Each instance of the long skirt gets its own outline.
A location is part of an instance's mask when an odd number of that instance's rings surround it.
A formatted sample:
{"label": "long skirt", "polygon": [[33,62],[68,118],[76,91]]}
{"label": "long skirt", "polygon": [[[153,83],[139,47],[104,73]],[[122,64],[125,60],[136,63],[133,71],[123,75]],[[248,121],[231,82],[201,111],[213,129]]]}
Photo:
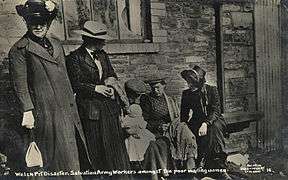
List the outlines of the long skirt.
{"label": "long skirt", "polygon": [[[99,103],[100,112],[100,116],[99,120],[81,119],[83,126],[84,131],[86,138],[88,150],[93,170],[103,170],[107,171],[118,170],[130,170],[129,157],[125,146],[124,135],[120,125],[119,116],[119,106],[115,101],[111,100],[106,100]],[[131,177],[127,175],[121,175],[116,179],[128,179]]]}
{"label": "long skirt", "polygon": [[[174,164],[172,160],[172,157],[170,149],[170,143],[168,138],[163,136],[161,137],[156,139],[156,141],[151,141],[149,146],[145,154],[143,164],[143,170],[151,171],[149,179],[154,180],[158,180],[160,176],[161,177],[168,177],[169,175],[168,173],[163,171],[164,169],[174,169]],[[160,168],[162,171],[158,172]]]}
{"label": "long skirt", "polygon": [[[226,153],[224,152],[225,142],[224,137],[226,126],[225,121],[221,119],[215,121],[209,126],[208,127],[207,134],[208,135],[199,137],[199,129],[202,123],[198,123],[198,122],[193,120],[191,121],[195,123],[191,123],[190,122],[189,127],[193,133],[196,137],[197,144],[198,148],[198,162],[199,164],[201,160],[202,161],[206,162],[205,165],[207,168],[213,166],[211,165],[215,166],[212,168],[225,168]],[[214,161],[217,159],[217,162]]]}

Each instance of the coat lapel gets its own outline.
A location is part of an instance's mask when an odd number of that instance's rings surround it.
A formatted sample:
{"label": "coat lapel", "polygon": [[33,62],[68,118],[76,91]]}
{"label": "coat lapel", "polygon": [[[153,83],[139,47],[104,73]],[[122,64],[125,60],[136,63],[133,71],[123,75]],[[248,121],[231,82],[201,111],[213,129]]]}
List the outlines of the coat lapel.
{"label": "coat lapel", "polygon": [[[55,58],[49,54],[49,52],[44,48],[40,45],[29,38],[28,37],[29,43],[28,48],[27,50],[36,55],[46,60],[47,61],[57,64],[58,64]],[[58,48],[54,46],[53,45],[54,52],[56,48],[57,49],[58,49],[59,52],[59,46]]]}
{"label": "coat lapel", "polygon": [[54,39],[52,38],[48,38],[53,47],[53,52],[54,50],[53,55],[54,59],[57,60],[58,56],[59,56],[62,49],[62,48],[58,42]]}
{"label": "coat lapel", "polygon": [[94,61],[88,52],[84,47],[82,47],[82,51],[84,59],[84,62],[89,66],[93,68],[98,69],[96,66],[96,65]]}
{"label": "coat lapel", "polygon": [[107,77],[107,70],[108,72],[107,67],[105,60],[106,62],[106,58],[105,55],[101,53],[100,55],[99,53],[99,60],[101,64],[103,73],[102,76],[101,81],[102,79]]}

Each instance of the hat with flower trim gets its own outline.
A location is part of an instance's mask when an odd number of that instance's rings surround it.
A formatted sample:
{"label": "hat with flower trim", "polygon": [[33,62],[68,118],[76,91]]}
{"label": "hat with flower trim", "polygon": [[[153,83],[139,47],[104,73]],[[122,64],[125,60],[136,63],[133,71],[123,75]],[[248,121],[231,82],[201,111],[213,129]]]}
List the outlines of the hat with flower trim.
{"label": "hat with flower trim", "polygon": [[45,21],[51,21],[56,17],[58,10],[56,6],[57,4],[54,2],[50,0],[27,0],[25,4],[18,5],[16,6],[16,10],[19,16],[21,16],[27,21]]}

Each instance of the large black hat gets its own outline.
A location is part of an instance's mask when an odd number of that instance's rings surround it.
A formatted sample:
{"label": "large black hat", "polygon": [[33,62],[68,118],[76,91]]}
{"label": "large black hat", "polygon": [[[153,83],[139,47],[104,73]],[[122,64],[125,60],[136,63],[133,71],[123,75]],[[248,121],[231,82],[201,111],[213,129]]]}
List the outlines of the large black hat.
{"label": "large black hat", "polygon": [[17,5],[16,8],[17,13],[21,16],[27,21],[36,21],[38,20],[43,22],[51,21],[56,17],[57,13],[56,3],[50,0],[27,0],[25,4],[23,5]]}
{"label": "large black hat", "polygon": [[190,81],[200,83],[205,83],[206,80],[205,79],[206,71],[200,67],[196,65],[191,69],[189,70],[185,70],[181,72],[181,77],[187,81]]}

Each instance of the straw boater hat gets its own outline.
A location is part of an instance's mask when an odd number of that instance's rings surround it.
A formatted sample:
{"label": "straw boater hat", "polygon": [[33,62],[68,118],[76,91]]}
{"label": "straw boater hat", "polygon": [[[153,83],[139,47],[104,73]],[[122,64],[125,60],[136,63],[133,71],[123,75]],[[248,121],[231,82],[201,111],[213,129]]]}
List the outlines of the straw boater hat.
{"label": "straw boater hat", "polygon": [[17,5],[16,8],[17,14],[21,16],[27,21],[36,21],[45,22],[52,21],[56,16],[58,11],[56,5],[56,3],[50,0],[27,0],[25,4]]}
{"label": "straw boater hat", "polygon": [[107,29],[106,25],[100,22],[92,21],[86,21],[82,30],[75,30],[74,32],[78,34],[92,38],[106,40],[112,39],[107,34]]}

